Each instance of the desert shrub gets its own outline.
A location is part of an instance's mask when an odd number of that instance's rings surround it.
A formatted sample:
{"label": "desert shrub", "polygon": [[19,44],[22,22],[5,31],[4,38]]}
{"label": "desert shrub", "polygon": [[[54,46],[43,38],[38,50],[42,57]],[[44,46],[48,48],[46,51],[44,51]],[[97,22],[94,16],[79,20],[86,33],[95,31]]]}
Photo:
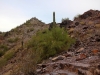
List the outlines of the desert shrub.
{"label": "desert shrub", "polygon": [[0,58],[0,68],[6,64],[7,60],[3,58]]}
{"label": "desert shrub", "polygon": [[75,22],[75,25],[78,26],[79,24],[79,22]]}
{"label": "desert shrub", "polygon": [[29,32],[34,31],[34,30],[33,26],[32,28],[30,28],[26,31]]}
{"label": "desert shrub", "polygon": [[28,48],[32,48],[30,49],[35,50],[36,54],[40,55],[41,59],[39,60],[45,59],[51,56],[53,56],[58,53],[68,49],[75,41],[74,39],[70,38],[68,34],[65,30],[58,27],[54,27],[51,31],[47,30],[45,30],[45,33],[39,32],[35,35],[37,36],[33,36],[31,40],[30,40],[28,44]]}
{"label": "desert shrub", "polygon": [[0,58],[0,68],[6,64],[8,60],[12,58],[15,53],[15,51],[13,50],[8,50],[10,51],[5,51],[7,52],[3,55],[4,56]]}
{"label": "desert shrub", "polygon": [[33,36],[30,40],[29,42],[28,40],[27,46],[28,50],[26,50],[27,54],[25,54],[26,56],[27,57],[23,58],[22,63],[19,64],[20,68],[19,66],[19,70],[15,71],[15,69],[12,75],[15,74],[13,75],[17,74],[15,75],[20,75],[20,71],[21,72],[25,75],[35,75],[37,62],[38,63],[39,63],[43,60],[51,56],[55,56],[54,55],[59,53],[63,51],[68,49],[75,41],[74,39],[70,38],[68,34],[64,29],[57,27],[53,27],[50,31],[48,30],[38,31],[36,35]]}
{"label": "desert shrub", "polygon": [[5,51],[1,50],[0,51],[0,58],[3,54],[4,56]]}
{"label": "desert shrub", "polygon": [[74,18],[74,20],[80,17],[80,14],[77,14]]}
{"label": "desert shrub", "polygon": [[33,24],[30,23],[31,19],[29,20],[27,20],[24,24],[28,27],[29,27]]}
{"label": "desert shrub", "polygon": [[[24,51],[28,53],[25,54],[25,57],[20,61],[19,61],[17,65],[19,66],[15,68],[14,66],[13,69],[10,75],[23,75],[21,74],[26,75],[36,75],[35,72],[36,72],[37,60],[39,55],[35,54],[34,50],[28,50],[30,51],[26,50]],[[36,55],[37,55],[37,56],[36,57]]]}
{"label": "desert shrub", "polygon": [[20,39],[17,37],[13,38],[9,38],[7,41],[10,43],[13,43],[18,41]]}
{"label": "desert shrub", "polygon": [[13,57],[13,56],[15,53],[15,51],[14,50],[10,50],[8,51],[4,54],[4,58],[7,60],[8,60]]}
{"label": "desert shrub", "polygon": [[0,30],[0,34],[2,34],[2,32]]}
{"label": "desert shrub", "polygon": [[34,31],[34,28],[30,28],[29,31]]}
{"label": "desert shrub", "polygon": [[100,28],[100,24],[96,24],[95,26],[96,28]]}
{"label": "desert shrub", "polygon": [[11,32],[17,32],[18,31],[17,28],[13,28],[15,29],[11,29]]}
{"label": "desert shrub", "polygon": [[8,47],[7,46],[2,44],[1,46],[0,44],[0,58],[3,54],[4,56],[4,54],[8,49]]}
{"label": "desert shrub", "polygon": [[62,18],[62,22],[68,21],[70,19],[68,18]]}
{"label": "desert shrub", "polygon": [[85,22],[83,21],[80,22],[81,25],[85,25]]}

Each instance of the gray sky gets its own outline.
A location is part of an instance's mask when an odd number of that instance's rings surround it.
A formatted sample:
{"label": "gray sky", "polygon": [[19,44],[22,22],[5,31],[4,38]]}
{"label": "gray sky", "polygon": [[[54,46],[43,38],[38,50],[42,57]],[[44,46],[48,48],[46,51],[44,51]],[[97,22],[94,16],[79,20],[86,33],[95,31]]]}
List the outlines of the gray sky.
{"label": "gray sky", "polygon": [[15,27],[20,25],[26,21],[27,20],[33,17],[37,17],[40,21],[41,20],[46,23],[50,23],[52,20],[52,12],[55,11],[56,15],[56,22],[61,22],[61,19],[64,18],[68,18],[72,20],[73,20],[73,19],[77,14],[81,14],[91,9],[96,10],[100,10],[100,0],[0,0],[0,31],[8,31]]}

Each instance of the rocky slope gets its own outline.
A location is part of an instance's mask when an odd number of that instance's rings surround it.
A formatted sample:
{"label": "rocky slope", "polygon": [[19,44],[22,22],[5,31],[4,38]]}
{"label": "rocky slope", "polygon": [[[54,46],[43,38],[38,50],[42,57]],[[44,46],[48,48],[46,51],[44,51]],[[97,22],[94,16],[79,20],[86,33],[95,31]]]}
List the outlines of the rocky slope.
{"label": "rocky slope", "polygon": [[[24,51],[26,50],[26,45],[27,41],[29,41],[32,36],[36,34],[36,32],[46,29],[48,29],[48,25],[47,25],[36,18],[34,17],[27,21],[23,24],[15,28],[10,31],[6,32],[2,33],[4,32],[1,32],[0,37],[0,50],[2,50],[6,48],[8,49],[6,50],[4,55],[2,56],[1,54],[0,61],[0,75],[9,75],[13,68],[16,68],[16,65],[20,64],[19,63],[25,55],[26,54],[28,54]],[[22,49],[22,45],[23,43],[23,47]]]}
{"label": "rocky slope", "polygon": [[65,27],[68,31],[71,37],[76,38],[76,44],[71,48],[67,51],[62,53],[56,57],[52,58],[50,58],[50,59],[46,61],[41,64],[38,64],[37,75],[99,75],[100,73],[100,11],[96,10],[90,10],[86,12],[78,17],[76,17],[72,23],[68,24],[68,22],[64,24],[66,25],[64,26],[61,22],[61,26]]}
{"label": "rocky slope", "polygon": [[[37,75],[100,75],[100,11],[96,10],[90,10],[80,15],[74,19],[74,21],[67,20],[67,22],[60,23],[60,27],[65,27],[65,28],[68,32],[71,35],[68,35],[76,39],[76,44],[71,47],[68,51],[63,52],[58,55],[54,57],[50,57],[49,59],[45,60],[40,64],[37,64],[37,68],[36,71]],[[14,52],[13,56],[10,60],[8,57],[8,60],[6,64],[1,68],[0,69],[0,75],[10,75],[11,72],[14,71],[19,67],[19,64],[21,65],[23,65],[19,63],[24,63],[23,62],[22,59],[27,57],[28,56],[24,56],[27,54],[26,49],[27,51],[25,43],[34,35],[37,31],[49,28],[48,25],[47,25],[44,23],[35,18],[33,18],[27,21],[27,22],[16,28],[11,30],[11,31],[4,33],[0,33],[0,45],[5,45],[9,49],[6,54],[10,52],[8,51]],[[5,56],[1,56],[3,57],[0,57],[0,61],[3,60],[4,60]],[[22,46],[22,41],[23,43],[23,49]],[[23,75],[23,73],[21,74],[20,72],[20,75]],[[13,73],[13,75],[15,75],[14,72]],[[29,74],[32,75],[34,74]],[[16,75],[18,75],[17,73]],[[7,61],[7,58],[6,59]]]}

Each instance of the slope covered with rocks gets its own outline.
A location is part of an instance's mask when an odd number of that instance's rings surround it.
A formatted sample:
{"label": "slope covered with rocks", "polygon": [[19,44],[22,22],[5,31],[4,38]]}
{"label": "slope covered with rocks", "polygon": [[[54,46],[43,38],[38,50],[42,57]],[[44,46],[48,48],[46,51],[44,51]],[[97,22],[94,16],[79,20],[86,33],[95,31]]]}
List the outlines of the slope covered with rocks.
{"label": "slope covered with rocks", "polygon": [[[76,43],[69,49],[59,54],[54,57],[50,57],[50,58],[43,61],[42,63],[35,65],[38,68],[33,68],[35,67],[31,64],[37,64],[27,57],[29,57],[29,54],[27,53],[33,53],[29,50],[28,52],[27,50],[27,45],[26,47],[27,41],[29,41],[30,40],[33,35],[34,35],[39,31],[46,29],[48,29],[50,24],[47,25],[36,18],[32,18],[21,25],[15,28],[8,32],[2,33],[4,32],[0,32],[0,48],[1,52],[0,56],[0,75],[25,75],[23,74],[28,71],[30,71],[31,72],[27,75],[34,75],[31,71],[35,69],[37,75],[99,75],[100,73],[100,11],[96,10],[90,10],[78,16],[72,21],[70,20],[66,20],[61,23],[59,23],[60,25],[60,27],[64,27],[67,31],[69,34],[69,36],[75,39],[76,39]],[[18,68],[22,66],[23,66],[22,68],[18,69]],[[40,47],[36,46],[39,48],[42,48]],[[43,46],[45,44],[44,42]],[[19,73],[19,74],[17,73],[18,71]],[[43,34],[45,33],[44,31]],[[37,59],[36,57],[35,59]],[[33,60],[33,57],[32,58]],[[24,59],[26,60],[23,60]]]}
{"label": "slope covered with rocks", "polygon": [[70,21],[70,20],[66,22],[65,20],[65,22],[60,24],[61,27],[65,27],[68,31],[71,37],[76,38],[76,44],[71,48],[67,51],[62,53],[59,55],[46,61],[41,64],[38,65],[37,74],[40,75],[99,75],[100,73],[100,11],[96,10],[90,10],[86,12],[81,15],[80,15],[73,20],[75,21]]}
{"label": "slope covered with rocks", "polygon": [[41,31],[45,29],[48,29],[48,26],[46,24],[34,17],[35,18],[31,18],[31,19],[26,21],[26,22],[19,26],[15,28],[10,31],[6,32],[1,32],[0,35],[0,75],[9,75],[12,70],[13,66],[15,69],[17,64],[18,66],[19,62],[23,62],[21,61],[24,56],[27,57],[24,55],[28,53],[25,51],[27,47],[26,46],[27,41],[29,41],[32,36],[33,36],[39,31]]}

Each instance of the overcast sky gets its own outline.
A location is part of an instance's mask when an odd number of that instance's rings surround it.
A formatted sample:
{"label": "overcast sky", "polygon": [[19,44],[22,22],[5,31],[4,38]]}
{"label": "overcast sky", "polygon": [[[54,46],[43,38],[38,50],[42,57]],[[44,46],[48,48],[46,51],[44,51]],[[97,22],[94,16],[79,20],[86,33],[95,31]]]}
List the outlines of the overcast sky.
{"label": "overcast sky", "polygon": [[61,22],[61,19],[64,18],[68,18],[72,20],[73,20],[73,19],[77,14],[81,14],[91,9],[98,10],[100,10],[100,0],[0,0],[0,31],[8,31],[15,27],[20,25],[26,21],[27,20],[33,17],[37,17],[40,21],[41,20],[46,23],[50,23],[52,20],[52,12],[55,11],[56,15],[56,22]]}

